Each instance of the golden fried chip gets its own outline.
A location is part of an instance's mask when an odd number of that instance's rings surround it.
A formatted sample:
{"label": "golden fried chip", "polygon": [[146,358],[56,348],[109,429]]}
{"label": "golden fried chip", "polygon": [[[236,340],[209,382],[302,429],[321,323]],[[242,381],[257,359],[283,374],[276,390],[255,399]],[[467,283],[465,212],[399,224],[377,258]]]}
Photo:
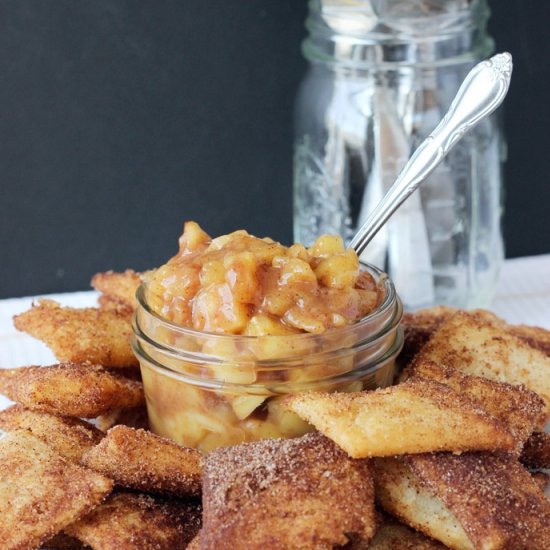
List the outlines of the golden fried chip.
{"label": "golden fried chip", "polygon": [[84,453],[99,443],[104,434],[91,424],[76,418],[62,417],[43,412],[27,409],[19,405],[15,405],[0,412],[0,429],[7,432],[19,430],[27,431],[50,446],[56,452],[72,461],[79,463]]}
{"label": "golden fried chip", "polygon": [[218,449],[206,455],[203,492],[203,528],[200,535],[202,548],[208,550],[224,548],[238,549],[328,549],[359,539],[365,543],[372,538],[376,527],[372,473],[369,461],[358,461],[349,458],[330,441],[317,433],[311,433],[299,438],[286,440],[274,439]]}
{"label": "golden fried chip", "polygon": [[182,447],[171,441],[141,429],[137,430],[126,426],[119,425],[109,430],[103,440],[83,457],[83,464],[111,478],[124,487],[137,489],[148,492],[168,493],[180,496],[201,495],[202,457],[200,451]]}
{"label": "golden fried chip", "polygon": [[149,429],[150,427],[146,405],[141,406],[128,409],[115,409],[103,415],[99,416],[96,420],[96,424],[99,429],[105,432],[116,425],[123,425],[138,429]]}
{"label": "golden fried chip", "polygon": [[520,456],[520,461],[529,468],[539,469],[543,468],[550,469],[550,433],[542,432],[534,432],[525,443]]}
{"label": "golden fried chip", "polygon": [[[405,335],[404,345],[400,358],[403,364],[407,364],[420,350],[440,326],[444,322],[457,312],[457,309],[445,306],[435,306],[435,307],[419,310],[413,313],[409,312],[404,313],[402,323]],[[492,313],[485,310],[473,310],[468,313],[500,327],[505,331],[517,337],[532,347],[536,348],[550,357],[550,330],[534,326],[509,324]]]}
{"label": "golden fried chip", "polygon": [[464,550],[475,550],[474,546],[457,518],[433,493],[402,459],[394,458],[374,459],[375,481],[375,491],[377,503],[387,512],[417,530],[453,548]]}
{"label": "golden fried chip", "polygon": [[435,307],[419,310],[415,312],[404,312],[402,320],[402,326],[404,330],[404,345],[399,358],[406,365],[420,350],[442,323],[451,316],[456,313],[457,309],[445,306],[435,306]]}
{"label": "golden fried chip", "polygon": [[10,399],[26,407],[60,415],[93,418],[115,408],[135,407],[144,403],[142,383],[109,373],[100,367],[95,365],[66,363],[44,367],[32,366],[13,369],[0,369],[0,391]]}
{"label": "golden fried chip", "polygon": [[112,490],[112,482],[103,476],[79,466],[61,457],[43,442],[25,432],[12,432],[0,439],[0,546],[3,550],[35,548],[98,504]]}
{"label": "golden fried chip", "polygon": [[434,540],[427,538],[422,534],[412,530],[404,525],[392,520],[386,519],[378,529],[374,538],[368,547],[368,550],[445,550],[446,546]]}
{"label": "golden fried chip", "polygon": [[531,476],[513,456],[504,454],[476,453],[464,453],[458,456],[447,452],[438,454],[409,456],[406,460],[416,474],[458,519],[476,548],[513,549],[537,549],[550,548],[550,503]]}
{"label": "golden fried chip", "polygon": [[413,378],[427,378],[444,384],[452,388],[456,392],[464,394],[481,405],[487,412],[505,425],[515,437],[517,444],[518,453],[536,425],[544,406],[544,401],[535,393],[522,386],[514,386],[508,383],[500,382],[477,376],[468,375],[454,368],[432,362],[426,359],[418,358],[405,369],[404,373]]}
{"label": "golden fried chip", "polygon": [[105,367],[125,367],[139,364],[130,347],[131,327],[131,313],[94,308],[75,308],[63,307],[51,300],[41,300],[29,310],[14,317],[14,323],[16,328],[42,341],[51,348],[58,361],[79,363],[86,362],[100,364]]}
{"label": "golden fried chip", "polygon": [[199,530],[201,518],[200,504],[171,500],[161,500],[142,494],[119,493],[113,495],[105,502],[79,521],[66,528],[65,532],[77,538],[95,550],[184,550]]}
{"label": "golden fried chip", "polygon": [[90,284],[102,294],[101,298],[105,298],[104,303],[112,306],[119,307],[126,307],[132,310],[137,306],[135,296],[137,289],[141,283],[141,274],[130,269],[123,272],[118,272],[110,271],[94,275]]}
{"label": "golden fried chip", "polygon": [[524,325],[508,325],[508,331],[522,340],[531,346],[537,349],[546,355],[550,357],[550,330],[539,327]]}
{"label": "golden fried chip", "polygon": [[512,449],[516,446],[513,436],[505,427],[469,398],[438,382],[423,380],[414,380],[392,387],[370,392],[340,393],[309,393],[293,395],[285,399],[288,408],[310,423],[335,442],[351,456],[357,458],[448,450],[456,452],[475,449]]}
{"label": "golden fried chip", "polygon": [[476,375],[513,384],[523,384],[541,396],[545,402],[545,414],[550,417],[550,359],[545,354],[505,331],[499,326],[478,315],[464,312],[458,312],[441,325],[420,353],[420,357],[456,368],[468,374]]}

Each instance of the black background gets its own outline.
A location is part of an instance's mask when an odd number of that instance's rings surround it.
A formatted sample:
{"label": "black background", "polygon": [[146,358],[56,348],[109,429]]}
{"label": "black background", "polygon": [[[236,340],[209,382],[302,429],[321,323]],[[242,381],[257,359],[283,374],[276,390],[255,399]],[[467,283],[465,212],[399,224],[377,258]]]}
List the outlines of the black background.
{"label": "black background", "polygon": [[[85,289],[92,273],[109,269],[143,269],[158,265],[175,252],[183,220],[196,219],[214,236],[243,226],[255,234],[268,235],[287,243],[291,242],[292,112],[295,91],[306,67],[300,51],[306,13],[306,0],[181,1],[135,0],[0,0],[0,297]],[[550,2],[530,0],[493,1],[489,28],[499,51],[508,50],[514,55],[514,76],[504,113],[507,141],[505,237],[508,257],[550,252],[550,154],[548,150],[550,63]]]}

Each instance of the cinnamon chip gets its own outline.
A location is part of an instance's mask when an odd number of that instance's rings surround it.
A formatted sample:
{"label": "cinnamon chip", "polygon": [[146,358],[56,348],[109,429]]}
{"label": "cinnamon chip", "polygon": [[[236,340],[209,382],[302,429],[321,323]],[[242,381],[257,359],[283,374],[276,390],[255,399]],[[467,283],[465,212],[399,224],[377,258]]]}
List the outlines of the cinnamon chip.
{"label": "cinnamon chip", "polygon": [[401,457],[374,459],[374,468],[375,490],[377,504],[388,513],[415,529],[443,543],[448,547],[464,550],[476,550],[466,532],[458,519],[450,509],[442,502]]}
{"label": "cinnamon chip", "polygon": [[550,503],[538,485],[514,457],[503,454],[477,453],[464,453],[458,456],[446,452],[432,455],[422,455],[410,456],[406,459],[411,468],[458,519],[471,540],[475,548],[541,549],[550,547]]}
{"label": "cinnamon chip", "polygon": [[83,364],[72,364],[67,363],[43,367],[33,366],[10,369],[0,369],[0,391],[12,400],[29,408],[66,416],[93,418],[116,408],[135,407],[144,403],[143,387],[141,383],[110,373],[98,366]]}
{"label": "cinnamon chip", "polygon": [[431,380],[419,379],[388,388],[369,392],[337,393],[330,394],[314,392],[290,396],[285,400],[289,409],[311,423],[319,430],[334,441],[352,457],[359,458],[447,450],[456,452],[476,449],[502,449],[511,450],[517,446],[509,430],[473,401],[447,386]]}
{"label": "cinnamon chip", "polygon": [[550,357],[505,330],[499,323],[491,322],[485,317],[471,313],[459,311],[443,323],[423,348],[419,357],[456,368],[466,373],[515,384],[523,384],[531,390],[539,394],[545,402],[545,416],[550,418]]}
{"label": "cinnamon chip", "polygon": [[83,457],[83,464],[115,480],[119,485],[148,492],[164,493],[182,496],[201,495],[202,455],[196,450],[182,447],[171,441],[148,432],[120,425],[109,430],[103,440]]}
{"label": "cinnamon chip", "polygon": [[196,503],[156,499],[147,495],[124,493],[111,495],[108,500],[82,519],[66,528],[65,532],[87,544],[94,550],[183,550],[187,548],[187,543],[193,539],[200,528],[200,506]]}
{"label": "cinnamon chip", "polygon": [[206,550],[227,548],[236,549],[331,549],[335,546],[347,544],[351,540],[360,540],[364,546],[374,534],[375,526],[373,482],[369,462],[350,459],[329,440],[315,432],[299,438],[287,440],[267,440],[219,449],[208,454],[205,461],[203,496],[204,515],[201,536],[201,547]]}
{"label": "cinnamon chip", "polygon": [[42,341],[51,348],[58,361],[80,363],[87,362],[99,364],[105,367],[120,367],[137,366],[138,362],[131,349],[130,340],[132,332],[131,325],[131,312],[92,308],[78,308],[62,307],[53,300],[41,300],[29,310],[14,317],[14,323],[16,328]]}
{"label": "cinnamon chip", "polygon": [[511,431],[516,440],[516,451],[519,452],[540,419],[540,415],[545,405],[543,400],[535,393],[529,390],[524,386],[517,386],[477,376],[468,375],[454,368],[419,357],[408,366],[404,371],[409,378],[416,379],[421,378],[433,380],[451,387],[454,391],[464,394],[480,405],[492,416],[498,420]]}
{"label": "cinnamon chip", "polygon": [[113,309],[122,309],[126,308],[131,311],[135,309],[136,305],[136,300],[135,296],[137,289],[141,283],[141,274],[130,269],[128,269],[123,272],[119,272],[109,271],[95,274],[91,281],[92,286],[101,293],[100,300],[101,307],[107,307]]}
{"label": "cinnamon chip", "polygon": [[103,476],[79,466],[59,456],[43,442],[25,432],[15,432],[5,435],[0,441],[0,546],[3,550],[28,549],[35,548],[100,503],[111,490],[112,482]]}
{"label": "cinnamon chip", "polygon": [[19,405],[15,405],[0,412],[0,429],[8,432],[20,430],[27,431],[50,446],[54,450],[62,456],[79,464],[84,453],[99,443],[104,434],[91,424],[76,418],[57,416],[48,413],[27,409]]}

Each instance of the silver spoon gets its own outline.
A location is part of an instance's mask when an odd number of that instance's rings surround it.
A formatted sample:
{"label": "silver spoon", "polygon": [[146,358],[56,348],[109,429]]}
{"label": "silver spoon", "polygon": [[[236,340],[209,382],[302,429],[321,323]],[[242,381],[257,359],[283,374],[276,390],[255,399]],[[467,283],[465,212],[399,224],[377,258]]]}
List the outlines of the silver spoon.
{"label": "silver spoon", "polygon": [[457,93],[447,113],[430,135],[421,143],[402,170],[393,185],[367,218],[350,243],[349,248],[353,248],[359,256],[367,245],[391,216],[433,171],[462,137],[479,122],[494,111],[502,102],[508,91],[512,70],[512,56],[506,52],[479,63],[469,72]]}

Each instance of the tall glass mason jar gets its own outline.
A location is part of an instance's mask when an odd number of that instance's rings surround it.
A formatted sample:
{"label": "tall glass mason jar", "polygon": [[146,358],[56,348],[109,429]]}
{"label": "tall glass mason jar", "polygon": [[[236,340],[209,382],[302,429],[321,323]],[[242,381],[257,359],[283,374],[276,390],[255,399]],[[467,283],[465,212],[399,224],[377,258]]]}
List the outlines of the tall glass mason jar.
{"label": "tall glass mason jar", "polygon": [[[306,24],[309,34],[303,45],[303,53],[310,63],[308,73],[301,84],[296,105],[296,133],[294,167],[294,239],[309,246],[320,233],[339,233],[348,242],[369,213],[386,192],[413,151],[441,120],[469,69],[493,52],[493,40],[485,33],[489,11],[485,0],[311,0]],[[503,255],[501,228],[501,166],[503,146],[495,116],[484,120],[458,143],[446,159],[396,213],[370,245],[361,259],[387,269],[407,310],[443,303],[459,307],[486,306],[492,297]]]}

